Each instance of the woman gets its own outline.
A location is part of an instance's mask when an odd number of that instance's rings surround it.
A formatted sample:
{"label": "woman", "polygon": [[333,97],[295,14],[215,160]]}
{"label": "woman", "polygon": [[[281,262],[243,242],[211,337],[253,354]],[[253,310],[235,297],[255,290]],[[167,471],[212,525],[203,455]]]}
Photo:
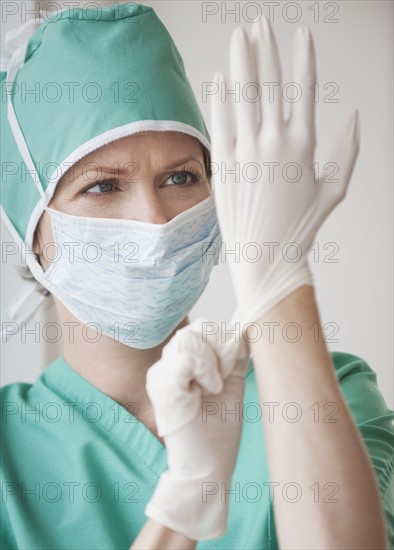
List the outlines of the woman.
{"label": "woman", "polygon": [[[392,414],[377,388],[374,371],[360,358],[347,353],[329,353],[324,343],[306,253],[320,225],[345,194],[358,150],[358,119],[354,115],[338,139],[332,156],[341,168],[335,186],[314,185],[307,167],[314,161],[314,103],[306,96],[295,106],[288,121],[284,121],[280,102],[267,101],[232,104],[217,93],[212,106],[212,151],[215,174],[210,175],[210,139],[184,71],[182,60],[170,36],[151,8],[135,4],[114,5],[101,10],[99,19],[90,9],[65,10],[60,17],[44,22],[30,38],[26,49],[12,56],[1,84],[9,89],[7,124],[2,125],[3,156],[11,166],[1,194],[4,218],[15,238],[37,253],[26,258],[34,277],[53,294],[62,328],[63,352],[32,385],[20,383],[3,387],[2,538],[3,548],[133,548],[386,548],[393,539],[390,489],[393,478]],[[262,82],[280,82],[280,65],[274,38],[266,20],[254,24],[250,38],[240,29],[233,34],[230,59],[233,82]],[[229,326],[222,328],[202,318],[191,324],[186,316],[205,288],[222,246],[243,252],[229,264],[239,306]],[[295,77],[305,90],[315,79],[313,46],[310,34],[301,28],[295,36]],[[241,181],[227,174],[234,163],[259,169],[261,161],[301,167],[303,176],[289,187],[286,177],[263,173],[258,179],[243,170]],[[291,243],[301,254],[298,259],[245,260],[244,248],[261,243]],[[46,96],[33,104],[22,100],[16,85],[50,81],[74,91],[73,96],[61,90],[56,102]],[[257,330],[296,322],[302,337],[256,338]],[[23,183],[16,167],[24,162],[33,179]],[[242,327],[241,338],[225,340],[223,332]],[[287,412],[289,403],[301,413],[300,422]],[[221,93],[227,82],[218,74],[215,84]]]}

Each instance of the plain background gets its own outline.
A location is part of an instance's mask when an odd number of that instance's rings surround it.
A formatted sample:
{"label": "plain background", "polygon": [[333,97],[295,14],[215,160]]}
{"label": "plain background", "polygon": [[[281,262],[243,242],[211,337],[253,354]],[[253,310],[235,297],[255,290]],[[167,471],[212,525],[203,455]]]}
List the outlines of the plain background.
{"label": "plain background", "polygon": [[[335,343],[328,343],[328,349],[348,352],[364,358],[376,373],[378,385],[389,407],[393,408],[393,269],[392,262],[393,240],[393,167],[392,162],[393,140],[393,4],[391,0],[319,2],[319,21],[314,21],[316,1],[281,2],[275,8],[273,26],[281,53],[284,83],[292,81],[291,66],[292,42],[296,26],[309,26],[315,41],[318,66],[318,79],[324,98],[328,94],[322,89],[325,83],[334,82],[338,85],[337,103],[328,103],[321,100],[317,103],[317,127],[318,145],[315,158],[322,163],[326,161],[333,141],[340,126],[354,109],[359,109],[361,118],[361,149],[346,199],[330,215],[316,236],[319,243],[336,242],[339,248],[338,263],[322,262],[325,252],[317,263],[310,262],[315,278],[316,295],[323,324],[334,323],[339,327]],[[140,2],[153,7],[171,34],[184,60],[186,71],[209,129],[210,125],[209,102],[202,102],[202,83],[211,81],[217,69],[221,69],[229,76],[228,49],[232,32],[238,25],[250,30],[250,19],[260,13],[269,16],[268,2],[157,1]],[[34,382],[42,371],[61,351],[60,343],[48,345],[42,338],[36,343],[34,334],[29,334],[23,343],[19,334],[1,347],[1,386],[13,382]],[[229,320],[236,305],[228,268],[223,263],[214,268],[205,292],[190,313],[191,322],[199,315],[223,321]],[[2,286],[1,321],[6,321],[5,308],[22,284],[16,273],[15,261],[1,262]],[[5,32],[20,25],[26,18],[23,9],[33,11],[35,2],[19,2],[12,3],[20,8],[16,15],[6,18],[4,12],[5,0],[2,10],[2,45]],[[39,312],[29,325],[56,320],[53,308]],[[203,22],[203,10],[208,7],[219,11]],[[2,224],[2,242],[12,240]],[[239,5],[240,19],[228,12]],[[293,22],[297,13],[301,15],[299,21]],[[335,19],[339,22],[329,23],[326,19]],[[340,11],[331,16],[337,5]]]}

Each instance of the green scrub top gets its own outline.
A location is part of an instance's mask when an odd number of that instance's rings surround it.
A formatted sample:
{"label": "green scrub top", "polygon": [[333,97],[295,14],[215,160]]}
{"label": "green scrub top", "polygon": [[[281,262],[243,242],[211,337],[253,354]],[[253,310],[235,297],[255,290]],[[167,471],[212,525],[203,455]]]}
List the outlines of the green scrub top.
{"label": "green scrub top", "polygon": [[[34,384],[13,382],[0,389],[2,405],[1,438],[2,467],[1,472],[2,499],[1,506],[1,549],[128,549],[147,520],[144,511],[162,472],[167,468],[165,447],[146,427],[133,416],[133,403],[128,404],[129,412],[74,371],[61,355],[47,367]],[[260,404],[252,358],[247,371],[244,404],[240,412],[243,425],[241,443],[231,486],[222,498],[228,498],[230,505],[227,534],[217,539],[197,542],[198,549],[278,549],[274,520],[273,505],[264,442],[264,417],[268,416],[269,408]],[[369,452],[380,487],[390,548],[394,547],[393,465],[394,461],[393,412],[387,406],[376,384],[376,374],[362,358],[343,352],[331,352],[341,389]],[[296,488],[288,487],[287,498],[298,498]],[[282,497],[283,487],[274,487],[272,495]],[[332,488],[328,491],[319,492],[335,499]],[[332,410],[318,411],[328,417]],[[300,498],[313,498],[304,491]]]}

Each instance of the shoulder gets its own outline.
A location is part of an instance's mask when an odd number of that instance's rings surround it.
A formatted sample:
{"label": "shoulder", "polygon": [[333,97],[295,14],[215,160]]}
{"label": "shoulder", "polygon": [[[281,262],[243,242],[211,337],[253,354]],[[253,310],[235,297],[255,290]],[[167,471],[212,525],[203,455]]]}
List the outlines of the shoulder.
{"label": "shoulder", "polygon": [[52,397],[51,388],[48,384],[48,373],[52,373],[58,366],[62,359],[58,357],[48,365],[45,366],[41,373],[33,383],[25,382],[15,382],[4,385],[0,387],[0,392],[1,414],[7,414],[11,410],[17,410],[32,405],[36,406],[40,402],[45,402]]}
{"label": "shoulder", "polygon": [[[339,351],[332,351],[330,354],[337,379],[342,392],[357,425],[379,418],[390,431],[394,430],[391,420],[394,416],[394,412],[388,408],[383,395],[379,389],[376,372],[368,362],[361,357],[351,353]],[[247,383],[257,391],[253,361],[251,357],[246,376]]]}
{"label": "shoulder", "polygon": [[27,426],[26,417],[30,416],[26,414],[30,407],[29,402],[29,391],[33,385],[28,383],[19,382],[5,385],[0,388],[0,417],[1,429],[0,438],[2,442],[2,450],[7,454],[7,450],[10,446],[10,440],[19,436],[21,432]]}
{"label": "shoulder", "polygon": [[1,414],[3,415],[4,413],[12,403],[19,403],[27,400],[28,393],[31,388],[34,384],[22,382],[14,382],[0,387],[0,392]]}
{"label": "shoulder", "polygon": [[341,379],[350,373],[361,372],[367,373],[367,372],[372,374],[372,378],[376,379],[376,374],[371,367],[367,361],[359,356],[348,352],[336,351],[330,352],[330,353],[338,378]]}
{"label": "shoulder", "polygon": [[360,425],[366,422],[370,422],[374,419],[379,419],[381,424],[392,432],[394,431],[392,420],[394,417],[394,413],[387,405],[383,395],[379,389],[378,385],[377,374],[371,365],[364,359],[356,355],[346,352],[330,352],[335,370],[335,372],[341,389],[357,424]]}
{"label": "shoulder", "polygon": [[394,548],[394,423],[394,412],[386,403],[383,395],[378,387],[376,373],[366,360],[352,354],[340,352],[331,352],[341,390],[369,454],[376,476],[381,494],[385,517],[387,533],[390,548]]}

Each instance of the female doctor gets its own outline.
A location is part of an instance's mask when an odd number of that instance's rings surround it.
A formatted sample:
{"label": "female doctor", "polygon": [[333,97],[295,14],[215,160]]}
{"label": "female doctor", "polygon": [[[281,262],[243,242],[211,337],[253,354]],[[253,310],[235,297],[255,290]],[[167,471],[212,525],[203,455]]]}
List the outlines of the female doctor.
{"label": "female doctor", "polygon": [[[2,182],[2,217],[17,241],[36,253],[25,255],[30,271],[41,286],[40,304],[50,292],[56,304],[63,338],[63,354],[50,364],[34,384],[16,383],[2,387],[2,548],[220,548],[385,549],[393,539],[393,503],[389,496],[393,481],[393,415],[377,388],[375,372],[359,357],[343,352],[329,353],[323,339],[307,252],[326,217],[345,196],[358,151],[359,131],[357,112],[343,126],[330,157],[340,167],[334,183],[324,171],[318,179],[311,172],[315,142],[314,102],[306,92],[285,121],[280,101],[234,102],[221,93],[236,83],[281,82],[280,63],[274,36],[265,18],[253,24],[250,36],[239,28],[233,34],[230,53],[231,81],[219,73],[215,76],[210,138],[189,84],[179,52],[152,8],[132,3],[109,6],[100,10],[73,8],[41,23],[22,46],[13,49],[2,77],[2,141],[8,176]],[[187,314],[201,295],[223,248],[236,252],[227,256],[239,308],[226,328],[201,317],[190,324]],[[317,80],[311,32],[303,28],[296,31],[294,47],[294,78],[305,91]],[[258,172],[263,162],[278,166],[293,162],[303,175],[289,184],[281,172]],[[39,92],[39,99],[22,96],[21,90],[37,83],[43,88],[56,83],[57,99]],[[245,247],[272,243],[272,255],[253,260],[243,254]],[[291,242],[298,258],[285,261],[277,246]],[[287,323],[298,326],[299,338],[278,337]],[[260,336],[268,325],[281,328],[270,340]],[[283,414],[283,406],[293,402],[298,417]],[[2,329],[6,337],[20,328],[11,323]],[[245,177],[245,165],[256,167],[256,175]]]}

